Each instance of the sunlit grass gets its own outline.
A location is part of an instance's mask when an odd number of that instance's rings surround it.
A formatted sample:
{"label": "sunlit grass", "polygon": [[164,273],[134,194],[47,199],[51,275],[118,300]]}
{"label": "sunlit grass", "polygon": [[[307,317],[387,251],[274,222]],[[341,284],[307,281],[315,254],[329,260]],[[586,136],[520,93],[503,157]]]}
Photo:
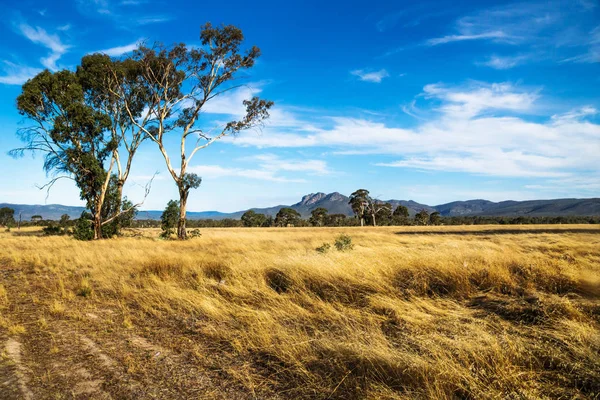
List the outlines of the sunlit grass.
{"label": "sunlit grass", "polygon": [[[174,337],[203,338],[214,344],[214,348],[240,358],[249,369],[230,371],[227,376],[250,390],[299,398],[502,398],[510,396],[524,398],[595,396],[600,390],[600,232],[566,232],[575,229],[590,230],[593,226],[460,227],[244,229],[204,229],[202,237],[184,242],[158,240],[158,230],[140,230],[141,237],[127,237],[94,242],[78,242],[69,237],[18,236],[16,232],[0,234],[0,263],[31,270],[30,278],[52,275],[44,284],[51,289],[52,297],[42,300],[51,316],[67,318],[81,304],[98,309],[118,306],[123,316],[120,324],[129,330],[149,319]],[[481,233],[495,229],[523,230],[532,229],[566,230],[562,233]],[[338,251],[333,244],[342,233],[352,237],[353,250]],[[326,253],[314,250],[325,242],[332,245]],[[0,304],[6,297],[0,285]]]}

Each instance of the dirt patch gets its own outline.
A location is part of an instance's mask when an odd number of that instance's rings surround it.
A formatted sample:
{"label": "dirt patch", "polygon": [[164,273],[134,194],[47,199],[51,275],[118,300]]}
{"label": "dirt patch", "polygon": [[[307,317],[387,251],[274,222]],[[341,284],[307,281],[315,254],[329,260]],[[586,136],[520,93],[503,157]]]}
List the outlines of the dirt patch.
{"label": "dirt patch", "polygon": [[11,338],[6,342],[5,349],[7,355],[14,364],[16,366],[14,375],[17,381],[18,386],[22,395],[24,399],[29,400],[34,400],[33,394],[28,387],[28,381],[26,375],[26,369],[22,363],[21,356],[21,344],[16,340]]}

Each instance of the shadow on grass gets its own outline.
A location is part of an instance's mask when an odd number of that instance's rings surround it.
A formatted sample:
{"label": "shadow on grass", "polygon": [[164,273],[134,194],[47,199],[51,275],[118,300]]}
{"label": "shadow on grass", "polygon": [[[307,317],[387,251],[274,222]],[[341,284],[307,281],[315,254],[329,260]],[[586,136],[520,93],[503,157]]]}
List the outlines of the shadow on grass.
{"label": "shadow on grass", "polygon": [[45,236],[43,232],[41,231],[25,231],[11,230],[10,234],[11,233],[14,236],[16,236],[31,237],[36,236]]}
{"label": "shadow on grass", "polygon": [[576,233],[583,233],[600,234],[600,227],[596,228],[566,229],[549,228],[517,229],[496,229],[474,230],[446,230],[442,231],[422,230],[400,231],[394,233],[398,235],[479,235],[502,234],[553,234]]}

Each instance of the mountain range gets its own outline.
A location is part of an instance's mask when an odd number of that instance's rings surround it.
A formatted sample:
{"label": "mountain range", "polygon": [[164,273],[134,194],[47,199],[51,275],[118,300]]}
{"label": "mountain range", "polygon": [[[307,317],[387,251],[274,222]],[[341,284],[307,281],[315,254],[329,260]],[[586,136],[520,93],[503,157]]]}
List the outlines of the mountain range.
{"label": "mountain range", "polygon": [[[424,209],[430,212],[437,211],[444,216],[548,216],[591,216],[600,215],[600,198],[588,199],[563,199],[495,202],[481,199],[454,202],[433,206],[419,203],[412,200],[382,200],[390,203],[395,209],[399,204],[407,207],[411,216]],[[281,205],[264,208],[252,208],[255,212],[275,216],[282,207],[289,207],[299,212],[304,219],[310,216],[311,211],[319,207],[326,208],[330,214],[338,214],[353,215],[351,208],[348,203],[349,198],[337,192],[326,194],[321,192],[304,195],[299,203],[291,205]],[[0,203],[0,208],[9,207],[15,210],[15,219],[21,212],[21,216],[24,220],[28,220],[34,215],[40,215],[45,219],[58,220],[62,214],[66,214],[73,218],[78,218],[85,208],[81,207],[52,204],[48,205],[33,205]],[[230,218],[239,219],[246,210],[230,213],[224,213],[216,211],[191,212],[187,213],[189,219],[219,219]],[[143,210],[138,213],[137,219],[159,219],[163,210]]]}

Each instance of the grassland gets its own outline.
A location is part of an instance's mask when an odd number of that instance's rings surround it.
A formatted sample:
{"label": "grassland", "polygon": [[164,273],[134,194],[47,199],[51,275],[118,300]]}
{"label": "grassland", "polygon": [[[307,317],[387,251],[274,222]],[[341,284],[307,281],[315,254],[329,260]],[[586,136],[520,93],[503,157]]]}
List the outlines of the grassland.
{"label": "grassland", "polygon": [[[120,399],[145,398],[177,399],[298,398],[331,399],[368,398],[399,399],[411,398],[478,399],[600,398],[600,228],[581,226],[370,228],[203,229],[203,237],[183,242],[157,240],[157,231],[130,232],[131,237],[84,243],[68,237],[39,237],[34,230],[0,234],[0,398],[53,399],[69,398]],[[324,242],[332,243],[342,232],[353,237],[354,250],[315,252]]]}

